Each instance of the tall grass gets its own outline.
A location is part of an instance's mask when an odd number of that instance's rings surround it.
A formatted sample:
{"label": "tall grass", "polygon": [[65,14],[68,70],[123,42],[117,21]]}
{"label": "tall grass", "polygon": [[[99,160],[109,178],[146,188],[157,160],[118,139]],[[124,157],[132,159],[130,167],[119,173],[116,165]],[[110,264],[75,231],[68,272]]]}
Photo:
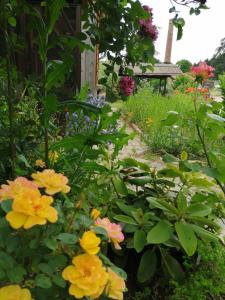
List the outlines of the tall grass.
{"label": "tall grass", "polygon": [[169,152],[177,155],[183,150],[185,150],[194,156],[197,154],[201,154],[195,128],[190,124],[187,126],[171,126],[173,127],[164,126],[162,120],[165,119],[169,111],[176,111],[182,113],[188,113],[194,109],[191,97],[186,95],[181,94],[165,97],[159,94],[151,93],[148,88],[144,87],[136,95],[131,97],[128,101],[123,104],[122,110],[132,122],[136,123],[139,127],[145,133],[146,141],[149,146],[151,151],[156,153]]}

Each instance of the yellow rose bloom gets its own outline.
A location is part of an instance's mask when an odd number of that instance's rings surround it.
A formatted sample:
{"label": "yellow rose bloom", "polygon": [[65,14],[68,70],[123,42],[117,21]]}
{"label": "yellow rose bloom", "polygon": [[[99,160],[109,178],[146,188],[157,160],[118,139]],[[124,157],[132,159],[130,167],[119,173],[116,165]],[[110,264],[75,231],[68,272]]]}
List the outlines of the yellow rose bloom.
{"label": "yellow rose bloom", "polygon": [[108,268],[109,279],[106,288],[105,292],[108,297],[112,299],[118,300],[122,300],[123,298],[123,293],[126,289],[125,281],[119,276],[110,268]]}
{"label": "yellow rose bloom", "polygon": [[45,163],[42,159],[38,159],[37,161],[36,159],[35,166],[42,168],[45,168],[46,167]]}
{"label": "yellow rose bloom", "polygon": [[7,183],[9,184],[5,184],[1,185],[0,194],[0,200],[12,199],[16,198],[14,197],[19,194],[21,190],[25,189],[23,188],[35,189],[33,190],[38,190],[38,187],[34,182],[30,181],[24,177],[19,177],[12,181],[8,180]]}
{"label": "yellow rose bloom", "polygon": [[94,208],[93,210],[92,208],[91,214],[91,218],[95,220],[99,217],[101,213],[100,212],[98,209]]}
{"label": "yellow rose bloom", "polygon": [[80,245],[85,252],[92,255],[97,254],[100,250],[99,244],[101,243],[101,239],[97,237],[95,233],[91,231],[86,231],[88,232],[85,232],[80,240]]}
{"label": "yellow rose bloom", "polygon": [[69,294],[73,296],[78,299],[85,297],[89,297],[94,299],[98,298],[103,292],[108,280],[108,274],[103,266],[101,261],[98,256],[86,254],[82,254],[77,256],[73,258],[72,265],[70,265],[63,270],[62,277],[71,283],[69,290]]}
{"label": "yellow rose bloom", "polygon": [[29,290],[27,289],[23,289],[18,285],[11,285],[4,287],[0,288],[0,300],[32,300],[31,294]]}
{"label": "yellow rose bloom", "polygon": [[12,207],[12,211],[8,212],[6,216],[7,220],[14,229],[17,229],[23,227],[26,229],[28,229],[36,225],[42,225],[46,224],[47,220],[52,223],[54,223],[57,221],[58,217],[56,209],[50,206],[53,202],[53,198],[50,196],[42,196],[38,190],[34,190],[26,188],[24,188],[14,199]]}
{"label": "yellow rose bloom", "polygon": [[45,169],[44,171],[35,173],[32,174],[32,179],[33,177],[35,183],[41,188],[45,188],[45,192],[50,195],[56,194],[56,193],[60,192],[67,193],[70,191],[70,187],[67,184],[69,179],[62,174],[60,173],[55,173],[55,171],[51,169]]}

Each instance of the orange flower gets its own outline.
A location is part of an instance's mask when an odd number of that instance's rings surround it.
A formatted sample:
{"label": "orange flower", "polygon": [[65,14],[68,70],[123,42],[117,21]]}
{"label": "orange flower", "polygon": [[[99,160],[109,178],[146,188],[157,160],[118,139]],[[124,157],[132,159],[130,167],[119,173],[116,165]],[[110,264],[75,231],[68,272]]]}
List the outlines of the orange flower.
{"label": "orange flower", "polygon": [[28,188],[33,190],[37,190],[38,188],[38,187],[34,182],[30,181],[24,177],[19,177],[12,181],[7,180],[8,185],[4,184],[1,186],[0,193],[0,200],[13,199],[16,197],[23,188]]}
{"label": "orange flower", "polygon": [[45,168],[46,166],[44,161],[40,159],[38,159],[37,161],[36,159],[35,166],[42,168]]}
{"label": "orange flower", "polygon": [[56,194],[56,193],[60,192],[67,193],[70,191],[70,187],[67,184],[69,179],[62,174],[60,173],[55,173],[55,171],[50,169],[46,169],[43,171],[32,174],[32,178],[33,178],[35,183],[41,188],[45,188],[45,192],[50,195]]}
{"label": "orange flower", "polygon": [[95,220],[99,217],[101,213],[100,212],[98,209],[94,208],[93,210],[92,208],[91,214],[91,218]]}
{"label": "orange flower", "polygon": [[196,88],[194,87],[190,87],[186,89],[185,92],[186,93],[192,93],[196,92]]}
{"label": "orange flower", "polygon": [[23,227],[26,229],[28,229],[36,225],[42,225],[46,224],[47,220],[52,223],[54,223],[57,221],[58,217],[56,209],[50,206],[54,199],[50,196],[42,196],[37,188],[35,191],[35,189],[23,188],[19,193],[19,194],[15,196],[12,206],[12,211],[8,212],[6,216],[7,220],[14,229],[17,229]]}

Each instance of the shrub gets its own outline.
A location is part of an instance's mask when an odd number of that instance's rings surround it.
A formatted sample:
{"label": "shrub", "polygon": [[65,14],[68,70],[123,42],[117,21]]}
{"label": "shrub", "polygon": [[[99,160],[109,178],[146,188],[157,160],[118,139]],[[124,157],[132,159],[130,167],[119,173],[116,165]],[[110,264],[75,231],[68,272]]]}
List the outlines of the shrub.
{"label": "shrub", "polygon": [[196,300],[194,299],[202,300],[206,300],[210,299],[217,300],[221,300],[225,298],[225,279],[223,275],[225,272],[225,251],[224,246],[219,243],[216,243],[212,245],[205,243],[200,243],[198,248],[199,253],[197,259],[193,260],[186,260],[187,277],[184,284],[173,283],[174,287],[173,293],[169,298],[169,300]]}

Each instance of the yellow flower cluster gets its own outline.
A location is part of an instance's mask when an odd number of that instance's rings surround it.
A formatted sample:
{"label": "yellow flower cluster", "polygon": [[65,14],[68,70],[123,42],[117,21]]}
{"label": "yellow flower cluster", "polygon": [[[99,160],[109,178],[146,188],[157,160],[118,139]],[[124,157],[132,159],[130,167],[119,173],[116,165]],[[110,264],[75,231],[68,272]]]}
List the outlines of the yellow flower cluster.
{"label": "yellow flower cluster", "polygon": [[100,238],[97,237],[95,233],[91,231],[85,232],[80,240],[80,246],[86,253],[77,256],[73,258],[72,262],[73,264],[66,267],[63,271],[62,275],[64,279],[70,282],[69,294],[73,296],[78,299],[85,297],[89,297],[93,299],[99,298],[101,294],[105,293],[108,297],[117,300],[123,300],[123,293],[125,290],[125,281],[109,268],[108,270],[104,267],[100,258],[96,255],[100,250],[99,246],[101,242]]}
{"label": "yellow flower cluster", "polygon": [[6,214],[6,218],[10,224],[14,229],[22,228],[28,229],[36,225],[43,225],[47,223],[47,221],[54,223],[58,220],[58,215],[57,210],[50,205],[54,202],[52,196],[42,195],[38,188],[41,187],[45,188],[47,194],[52,195],[58,192],[62,192],[66,193],[69,192],[70,188],[67,184],[69,179],[62,174],[58,174],[53,170],[45,170],[42,172],[38,172],[35,174],[31,174],[35,181],[31,181],[23,177],[19,177],[13,181],[8,181],[8,185],[2,185],[0,191],[0,200],[12,199],[12,210]]}
{"label": "yellow flower cluster", "polygon": [[37,184],[39,188],[45,188],[45,192],[50,195],[53,195],[59,192],[67,193],[70,191],[70,187],[67,184],[69,179],[62,174],[60,173],[55,173],[55,171],[51,169],[45,169],[44,171],[35,173],[36,174],[32,174],[32,178],[33,178],[35,183]]}
{"label": "yellow flower cluster", "polygon": [[23,289],[18,285],[11,285],[4,287],[0,288],[0,300],[32,300],[31,294],[29,290],[27,289]]}
{"label": "yellow flower cluster", "polygon": [[37,159],[35,162],[35,166],[42,168],[45,168],[46,166],[45,162],[41,159]]}
{"label": "yellow flower cluster", "polygon": [[49,161],[53,164],[57,162],[59,158],[59,153],[56,151],[49,151],[48,155]]}

